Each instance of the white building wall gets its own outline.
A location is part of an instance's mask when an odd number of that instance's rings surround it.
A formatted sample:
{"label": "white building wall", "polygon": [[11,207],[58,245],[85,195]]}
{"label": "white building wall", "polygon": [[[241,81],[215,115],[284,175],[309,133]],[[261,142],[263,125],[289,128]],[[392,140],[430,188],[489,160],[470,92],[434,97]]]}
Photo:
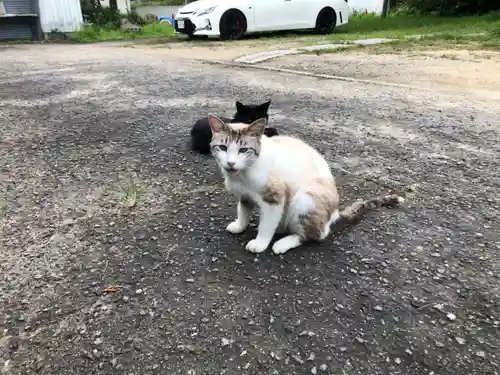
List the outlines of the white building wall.
{"label": "white building wall", "polygon": [[80,0],[39,0],[40,20],[43,33],[48,33],[55,30],[63,32],[74,32],[83,28],[83,18],[81,9]]}

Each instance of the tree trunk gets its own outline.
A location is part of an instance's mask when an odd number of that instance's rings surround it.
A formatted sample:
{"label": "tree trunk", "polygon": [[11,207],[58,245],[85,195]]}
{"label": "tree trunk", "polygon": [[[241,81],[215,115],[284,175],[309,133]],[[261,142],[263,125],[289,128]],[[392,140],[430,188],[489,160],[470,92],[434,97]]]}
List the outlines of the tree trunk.
{"label": "tree trunk", "polygon": [[389,4],[390,0],[383,0],[382,14],[380,15],[383,17],[387,17],[389,10]]}

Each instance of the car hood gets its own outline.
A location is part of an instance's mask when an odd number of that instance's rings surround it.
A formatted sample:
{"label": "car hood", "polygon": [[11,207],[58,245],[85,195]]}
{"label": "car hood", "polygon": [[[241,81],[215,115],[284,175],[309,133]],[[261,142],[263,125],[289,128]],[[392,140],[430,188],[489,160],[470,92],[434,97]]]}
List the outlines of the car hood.
{"label": "car hood", "polygon": [[212,0],[199,0],[188,4],[185,6],[179,9],[179,12],[193,12],[203,10],[218,5],[216,1]]}

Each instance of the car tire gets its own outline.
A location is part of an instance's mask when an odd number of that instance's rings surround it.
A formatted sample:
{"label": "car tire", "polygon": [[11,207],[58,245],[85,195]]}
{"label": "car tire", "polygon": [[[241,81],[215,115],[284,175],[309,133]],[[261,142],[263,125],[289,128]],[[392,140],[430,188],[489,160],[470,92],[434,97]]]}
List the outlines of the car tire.
{"label": "car tire", "polygon": [[330,7],[326,7],[321,10],[318,15],[316,21],[315,32],[319,34],[328,34],[332,33],[336,25],[336,14],[334,10]]}
{"label": "car tire", "polygon": [[237,40],[242,38],[246,31],[247,27],[247,22],[246,18],[242,12],[238,10],[232,9],[227,11],[222,15],[219,26],[220,38],[223,40]]}

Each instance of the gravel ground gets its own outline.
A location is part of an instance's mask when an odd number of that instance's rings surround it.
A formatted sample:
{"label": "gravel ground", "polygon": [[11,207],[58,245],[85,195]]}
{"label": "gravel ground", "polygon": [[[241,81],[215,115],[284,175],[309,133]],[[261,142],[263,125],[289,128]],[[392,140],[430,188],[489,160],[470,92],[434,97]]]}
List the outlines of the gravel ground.
{"label": "gravel ground", "polygon": [[[169,374],[207,374],[463,375],[500,373],[499,218],[500,195],[498,107],[450,94],[372,86],[259,71],[240,71],[168,59],[149,47],[124,48],[97,46],[36,46],[4,48],[0,57],[0,186],[2,192],[0,210],[0,366],[4,374]],[[256,257],[243,249],[255,230],[241,236],[231,236],[223,230],[234,215],[235,205],[224,193],[213,159],[192,154],[187,147],[189,125],[208,111],[232,113],[235,100],[258,101],[271,97],[273,101],[270,121],[284,133],[303,137],[325,154],[335,172],[344,202],[392,191],[403,192],[408,199],[402,208],[375,212],[354,227],[337,230],[325,244],[304,246],[278,258],[269,251]]]}

